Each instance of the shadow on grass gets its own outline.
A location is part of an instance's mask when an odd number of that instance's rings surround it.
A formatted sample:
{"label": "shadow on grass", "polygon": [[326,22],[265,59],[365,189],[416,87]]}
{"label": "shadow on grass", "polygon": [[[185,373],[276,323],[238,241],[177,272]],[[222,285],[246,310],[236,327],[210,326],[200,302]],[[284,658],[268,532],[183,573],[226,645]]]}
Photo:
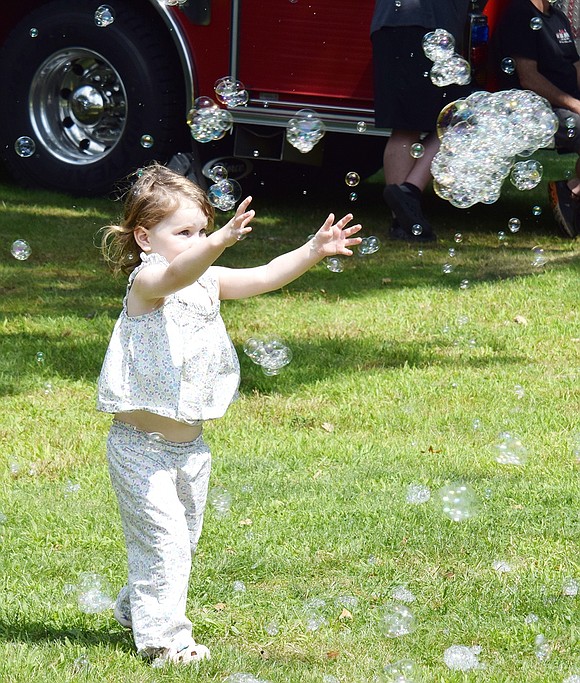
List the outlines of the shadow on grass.
{"label": "shadow on grass", "polygon": [[100,628],[74,627],[68,628],[61,628],[53,626],[46,622],[28,621],[21,616],[15,615],[14,619],[9,621],[0,619],[0,639],[9,642],[23,642],[27,643],[50,642],[65,642],[74,641],[78,644],[87,646],[94,645],[107,645],[121,648],[128,651],[134,651],[134,645],[128,632],[115,631],[104,626]]}
{"label": "shadow on grass", "polygon": [[[300,386],[338,375],[345,376],[376,370],[385,370],[407,366],[420,368],[432,365],[453,367],[457,362],[456,354],[452,353],[452,341],[438,341],[436,346],[428,342],[416,342],[386,341],[381,338],[356,336],[356,353],[350,352],[353,340],[344,336],[335,339],[319,338],[306,343],[300,338],[286,338],[294,354],[295,360],[279,382],[263,376],[261,369],[251,363],[238,345],[237,351],[242,363],[242,391],[258,390],[268,393],[273,389],[288,393]],[[14,395],[30,389],[35,383],[38,387],[55,377],[96,382],[106,350],[106,339],[102,332],[83,337],[58,331],[53,334],[20,332],[4,334],[0,338],[0,396]],[[514,356],[513,351],[495,345],[493,354],[462,356],[462,366],[479,368],[523,362],[523,357]],[[44,354],[44,360],[39,364],[35,358],[39,352]],[[350,350],[345,356],[345,347]]]}

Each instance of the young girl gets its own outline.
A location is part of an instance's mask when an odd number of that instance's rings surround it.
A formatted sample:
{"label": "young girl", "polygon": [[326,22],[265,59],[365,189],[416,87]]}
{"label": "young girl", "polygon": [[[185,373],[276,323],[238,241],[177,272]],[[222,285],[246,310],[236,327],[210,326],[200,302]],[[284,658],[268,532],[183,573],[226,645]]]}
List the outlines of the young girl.
{"label": "young girl", "polygon": [[140,171],[126,198],[122,225],[105,227],[102,250],[115,271],[130,274],[123,309],[113,331],[98,383],[98,410],[115,414],[106,446],[110,473],[118,501],[128,555],[128,585],[121,589],[115,605],[115,618],[124,626],[132,629],[137,651],[156,665],[172,662],[188,663],[210,657],[209,649],[192,640],[192,625],[185,615],[191,557],[200,536],[210,473],[210,452],[201,435],[204,420],[221,417],[236,394],[239,380],[238,359],[220,316],[220,300],[245,298],[274,290],[293,281],[326,256],[353,254],[349,247],[358,244],[360,225],[349,226],[351,213],[336,222],[332,213],[309,242],[258,267],[235,269],[211,265],[228,248],[249,234],[254,211],[249,209],[251,196],[242,201],[232,219],[222,228],[212,233],[213,209],[203,191],[187,179],[156,163]]}

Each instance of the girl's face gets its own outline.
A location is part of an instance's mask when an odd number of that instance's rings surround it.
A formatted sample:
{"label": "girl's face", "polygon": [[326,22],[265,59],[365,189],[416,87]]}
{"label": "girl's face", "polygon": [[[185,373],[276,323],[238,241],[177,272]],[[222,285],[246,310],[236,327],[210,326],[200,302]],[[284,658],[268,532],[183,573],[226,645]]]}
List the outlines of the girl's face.
{"label": "girl's face", "polygon": [[157,253],[165,257],[169,263],[178,255],[191,247],[199,240],[206,238],[207,218],[198,205],[191,201],[186,200],[181,202],[178,209],[150,229],[139,227],[135,230],[135,240],[145,253]]}

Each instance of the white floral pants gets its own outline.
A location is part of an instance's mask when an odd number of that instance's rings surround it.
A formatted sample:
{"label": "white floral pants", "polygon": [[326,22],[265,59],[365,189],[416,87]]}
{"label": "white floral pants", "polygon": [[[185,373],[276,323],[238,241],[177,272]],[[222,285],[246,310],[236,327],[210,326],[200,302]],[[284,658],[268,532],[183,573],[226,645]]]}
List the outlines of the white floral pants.
{"label": "white floral pants", "polygon": [[184,443],[169,442],[162,439],[152,440],[150,435],[124,423],[114,421],[111,427],[107,443],[107,452],[111,481],[117,497],[128,555],[128,604],[124,612],[131,615],[133,635],[138,652],[146,652],[162,648],[173,648],[187,645],[192,637],[192,626],[185,614],[188,585],[191,567],[191,557],[196,548],[201,532],[211,466],[210,452],[201,435],[195,441]]}

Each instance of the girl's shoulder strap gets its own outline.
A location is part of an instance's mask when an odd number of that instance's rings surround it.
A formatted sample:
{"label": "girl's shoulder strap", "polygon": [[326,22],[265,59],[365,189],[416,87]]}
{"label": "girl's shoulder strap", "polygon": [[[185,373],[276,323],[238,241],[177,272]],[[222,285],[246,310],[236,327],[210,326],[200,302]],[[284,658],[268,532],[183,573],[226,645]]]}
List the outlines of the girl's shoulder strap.
{"label": "girl's shoulder strap", "polygon": [[141,270],[149,265],[154,265],[158,264],[165,265],[169,265],[167,259],[161,255],[156,253],[146,254],[141,252],[140,257],[141,263],[130,273],[127,286],[129,290],[136,276]]}

